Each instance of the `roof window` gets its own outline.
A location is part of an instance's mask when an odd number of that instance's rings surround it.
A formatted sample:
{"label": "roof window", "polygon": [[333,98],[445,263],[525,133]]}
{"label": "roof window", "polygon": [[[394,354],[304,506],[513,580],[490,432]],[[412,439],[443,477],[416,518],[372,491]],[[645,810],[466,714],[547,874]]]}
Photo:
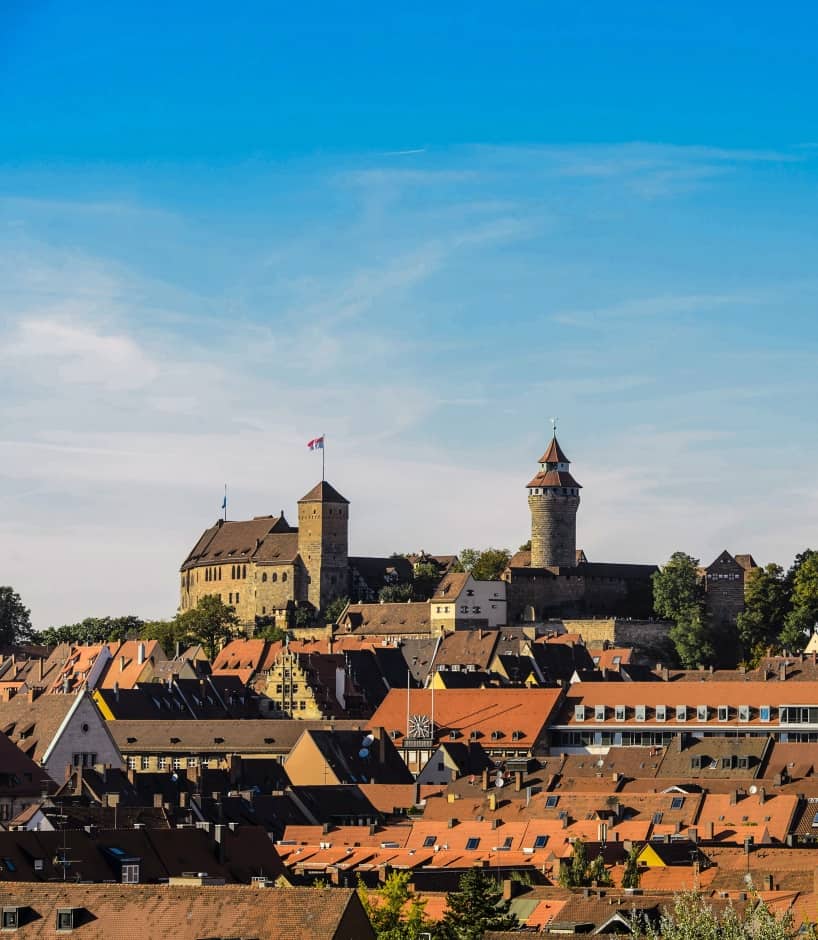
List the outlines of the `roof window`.
{"label": "roof window", "polygon": [[480,841],[480,837],[471,837],[467,839],[465,846],[466,850],[475,850],[479,847]]}

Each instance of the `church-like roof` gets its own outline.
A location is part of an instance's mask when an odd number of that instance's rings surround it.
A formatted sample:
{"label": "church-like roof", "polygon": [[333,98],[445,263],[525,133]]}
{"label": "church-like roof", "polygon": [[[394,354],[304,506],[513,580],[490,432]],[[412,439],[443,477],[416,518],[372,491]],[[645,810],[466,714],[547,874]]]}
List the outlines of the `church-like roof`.
{"label": "church-like roof", "polygon": [[350,502],[345,498],[331,485],[327,482],[322,480],[307,493],[299,502],[322,502],[347,504]]}
{"label": "church-like roof", "polygon": [[273,516],[257,517],[251,520],[235,521],[220,520],[213,526],[204,532],[182,565],[182,571],[200,565],[250,560],[283,562],[292,561],[297,553],[297,529],[290,527],[283,515],[277,517]]}
{"label": "church-like roof", "polygon": [[539,463],[571,463],[562,450],[557,440],[556,435],[554,435],[544,455],[540,458]]}
{"label": "church-like roof", "polygon": [[550,471],[543,471],[535,475],[527,485],[528,488],[541,487],[566,487],[581,488],[581,486],[568,471],[562,471],[552,470]]}

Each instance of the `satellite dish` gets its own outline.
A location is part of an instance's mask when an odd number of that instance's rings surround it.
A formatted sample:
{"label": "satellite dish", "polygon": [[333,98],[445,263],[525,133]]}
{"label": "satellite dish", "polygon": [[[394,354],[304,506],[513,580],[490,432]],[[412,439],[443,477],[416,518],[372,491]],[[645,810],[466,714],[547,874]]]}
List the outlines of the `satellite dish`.
{"label": "satellite dish", "polygon": [[369,747],[373,742],[374,744],[375,739],[374,734],[368,733],[363,740],[363,747]]}
{"label": "satellite dish", "polygon": [[758,791],[758,787],[754,784],[749,787],[749,792],[751,795],[755,795]]}
{"label": "satellite dish", "polygon": [[370,753],[368,748],[363,747],[358,751],[358,756],[363,759],[368,758]]}

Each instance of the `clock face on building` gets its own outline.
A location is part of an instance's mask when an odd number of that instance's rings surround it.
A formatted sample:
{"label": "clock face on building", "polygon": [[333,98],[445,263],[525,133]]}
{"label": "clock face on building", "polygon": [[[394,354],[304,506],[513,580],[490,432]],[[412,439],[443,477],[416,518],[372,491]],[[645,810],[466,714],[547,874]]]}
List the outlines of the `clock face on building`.
{"label": "clock face on building", "polygon": [[429,716],[421,714],[412,714],[409,719],[409,738],[420,738],[427,739],[432,737],[432,724]]}

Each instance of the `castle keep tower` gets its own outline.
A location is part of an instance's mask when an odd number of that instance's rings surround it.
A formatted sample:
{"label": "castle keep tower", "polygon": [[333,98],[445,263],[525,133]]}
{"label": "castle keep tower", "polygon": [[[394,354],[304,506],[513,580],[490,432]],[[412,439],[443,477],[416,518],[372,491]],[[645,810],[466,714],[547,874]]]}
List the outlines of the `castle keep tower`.
{"label": "castle keep tower", "polygon": [[322,609],[335,598],[345,595],[348,590],[348,524],[349,502],[328,483],[323,481],[318,484],[298,502],[298,552],[309,576],[308,599],[316,609]]}
{"label": "castle keep tower", "polygon": [[546,452],[539,460],[540,470],[528,484],[528,501],[531,514],[531,568],[576,567],[576,515],[580,500],[579,491],[581,487],[569,472],[570,462],[561,449],[555,434]]}

